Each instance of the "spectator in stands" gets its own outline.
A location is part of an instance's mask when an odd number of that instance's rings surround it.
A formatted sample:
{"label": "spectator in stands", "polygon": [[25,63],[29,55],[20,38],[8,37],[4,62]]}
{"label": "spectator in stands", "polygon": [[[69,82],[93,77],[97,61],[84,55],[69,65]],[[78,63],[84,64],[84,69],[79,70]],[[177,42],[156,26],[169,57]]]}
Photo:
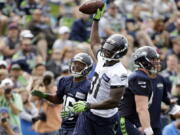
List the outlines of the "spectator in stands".
{"label": "spectator in stands", "polygon": [[177,109],[171,111],[170,113],[171,117],[174,117],[172,118],[176,120],[172,122],[163,129],[163,135],[179,135],[180,133],[180,119],[179,121],[180,117],[180,107],[175,108]]}
{"label": "spectator in stands", "polygon": [[20,5],[20,9],[27,15],[31,15],[34,10],[37,9],[37,5],[38,7],[36,0],[24,0],[26,1],[22,1]]}
{"label": "spectator in stands", "polygon": [[48,61],[46,65],[47,69],[48,70],[54,73],[55,77],[56,78],[61,75],[62,68],[61,65],[61,50],[59,49],[53,49],[52,56],[51,54],[51,59]]}
{"label": "spectator in stands", "polygon": [[169,20],[168,19],[166,30],[167,28],[168,33],[169,32],[171,36],[175,36],[179,35],[180,27],[180,22],[178,18],[180,17],[180,11],[176,11],[178,12],[175,12]]}
{"label": "spectator in stands", "polygon": [[118,13],[118,8],[115,3],[110,3],[109,8],[108,7],[107,11],[102,18],[99,23],[100,23],[99,26],[99,33],[101,38],[105,39],[111,35],[112,34],[116,33],[120,33],[124,32],[125,28],[125,19],[122,15]]}
{"label": "spectator in stands", "polygon": [[6,61],[2,60],[1,62],[0,60],[0,69],[7,69],[8,67],[8,65]]}
{"label": "spectator in stands", "polygon": [[[35,97],[34,101],[36,104],[36,105],[38,108],[39,114],[37,118],[36,116],[35,122],[33,125],[33,129],[41,135],[56,135],[60,132],[57,130],[59,130],[61,122],[60,115],[61,105],[57,105],[53,104],[48,101],[46,101],[37,97]],[[53,72],[45,72],[44,76],[43,77],[42,85],[37,86],[36,90],[37,89],[50,94],[55,94],[56,90],[56,87],[54,81],[54,77],[52,73]]]}
{"label": "spectator in stands", "polygon": [[6,27],[8,22],[8,17],[3,14],[1,10],[1,7],[0,10],[0,17],[1,15],[0,20],[0,38],[2,35],[3,37],[6,31]]}
{"label": "spectator in stands", "polygon": [[37,63],[35,66],[33,73],[36,77],[42,78],[42,77],[46,70],[46,68],[45,64],[41,63]]}
{"label": "spectator in stands", "polygon": [[14,88],[26,88],[28,84],[28,82],[30,78],[29,74],[25,73],[27,72],[22,71],[21,67],[17,64],[13,64],[10,70],[10,75],[12,80],[14,84]]}
{"label": "spectator in stands", "polygon": [[11,79],[7,78],[2,81],[0,85],[1,89],[3,89],[3,93],[0,96],[0,106],[3,107],[7,107],[9,111],[10,121],[11,124],[15,127],[16,127],[16,132],[20,133],[21,135],[21,126],[20,119],[19,115],[22,110],[23,110],[23,106],[21,98],[19,94],[13,92],[13,87],[14,85]]}
{"label": "spectator in stands", "polygon": [[30,100],[30,94],[27,90],[24,90],[20,91],[20,92],[23,103],[23,108],[24,106],[23,110],[20,115],[21,120],[22,130],[23,135],[37,135],[37,133],[32,130],[32,122],[34,121],[32,121],[34,117],[36,117],[38,115],[38,111],[36,107]]}
{"label": "spectator in stands", "polygon": [[29,91],[30,91],[35,88],[37,87],[35,86],[38,86],[42,84],[42,79],[43,75],[46,71],[46,67],[44,63],[37,63],[34,68],[31,75],[32,75],[30,79],[29,78],[29,83],[27,89]]}
{"label": "spectator in stands", "polygon": [[5,45],[3,50],[4,56],[7,56],[4,58],[11,58],[17,51],[19,44],[20,40],[19,39],[19,31],[18,24],[14,23],[11,23],[8,27],[8,33],[7,37],[5,37],[4,41],[4,45]]}
{"label": "spectator in stands", "polygon": [[32,34],[30,30],[26,29],[24,30],[22,30],[20,34],[20,39],[26,38],[33,39],[34,35]]}
{"label": "spectator in stands", "polygon": [[162,19],[157,19],[156,21],[155,19],[154,26],[154,31],[151,38],[152,38],[153,42],[156,47],[161,48],[169,47],[169,36],[167,31],[165,31],[165,25]]}
{"label": "spectator in stands", "polygon": [[0,119],[1,117],[0,126],[0,135],[19,135],[16,130],[16,127],[15,129],[9,121],[10,118],[8,108],[2,107],[0,107]]}
{"label": "spectator in stands", "polygon": [[27,38],[23,38],[20,42],[20,50],[19,48],[18,52],[15,53],[12,59],[12,64],[19,64],[21,66],[22,70],[26,71],[26,72],[30,73],[34,67],[36,63],[35,64],[36,55],[31,51],[32,49],[32,43],[31,39]]}
{"label": "spectator in stands", "polygon": [[62,52],[61,58],[62,66],[65,65],[69,65],[72,57],[74,56],[75,49],[71,47],[65,47],[62,51]]}
{"label": "spectator in stands", "polygon": [[87,41],[89,39],[90,33],[91,24],[89,20],[89,15],[88,15],[81,13],[80,14],[80,18],[75,20],[72,26],[72,29],[70,35],[70,40],[76,41],[83,42]]}
{"label": "spectator in stands", "polygon": [[159,17],[163,18],[161,17],[165,18],[169,18],[173,12],[175,12],[177,10],[176,5],[174,0],[173,1],[167,0],[156,0],[154,3],[154,7],[156,10],[157,17],[158,15]]}
{"label": "spectator in stands", "polygon": [[54,42],[53,47],[53,49],[61,49],[61,50],[65,48],[63,47],[70,46],[71,47],[75,44],[71,41],[67,39],[69,39],[70,29],[69,28],[65,26],[61,26],[58,31],[58,39]]}
{"label": "spectator in stands", "polygon": [[47,51],[48,47],[51,47],[55,40],[55,36],[53,32],[52,31],[51,27],[49,25],[49,21],[50,21],[48,17],[47,16],[43,16],[42,11],[39,9],[35,9],[37,10],[34,10],[31,22],[30,21],[28,28],[29,26],[29,31],[30,29],[33,35],[34,35],[36,40],[35,43],[36,45],[37,43],[37,48],[41,55],[43,56],[44,60],[46,60],[47,56]]}
{"label": "spectator in stands", "polygon": [[168,50],[167,55],[167,56],[173,54],[177,56],[180,61],[180,36],[175,36],[177,37],[172,37],[172,48]]}
{"label": "spectator in stands", "polygon": [[172,95],[177,98],[177,104],[180,105],[180,80],[178,80],[175,85],[173,90],[172,91]]}
{"label": "spectator in stands", "polygon": [[171,93],[171,88],[172,90],[173,85],[176,81],[177,77],[177,70],[178,60],[176,55],[170,55],[167,57],[167,61],[166,65],[167,63],[167,68],[161,72],[161,75],[166,78],[166,80],[168,84],[167,86],[169,87],[168,90],[170,90],[169,92]]}
{"label": "spectator in stands", "polygon": [[49,44],[51,43],[49,42],[54,42],[54,34],[51,29],[48,23],[49,23],[49,19],[48,21],[49,18],[45,16],[43,16],[42,11],[39,9],[35,9],[37,10],[34,10],[32,18],[32,20],[29,25],[29,28],[34,36],[39,36],[39,38],[43,38],[44,39],[45,37]]}
{"label": "spectator in stands", "polygon": [[41,9],[43,15],[45,16],[49,16],[50,7],[48,5],[48,0],[41,0],[37,1],[38,3],[38,9]]}
{"label": "spectator in stands", "polygon": [[137,46],[143,46],[149,44],[147,45],[153,46],[154,46],[154,45],[149,35],[149,32],[153,31],[152,30],[152,21],[151,16],[152,18],[151,14],[150,14],[148,9],[144,8],[139,5],[134,5],[133,9],[131,13],[132,14],[126,17],[129,19],[135,20],[134,21],[137,31],[136,29],[135,38],[136,43],[137,41],[137,45],[135,44]]}
{"label": "spectator in stands", "polygon": [[0,82],[3,82],[1,81],[8,77],[8,70],[6,69],[0,69]]}

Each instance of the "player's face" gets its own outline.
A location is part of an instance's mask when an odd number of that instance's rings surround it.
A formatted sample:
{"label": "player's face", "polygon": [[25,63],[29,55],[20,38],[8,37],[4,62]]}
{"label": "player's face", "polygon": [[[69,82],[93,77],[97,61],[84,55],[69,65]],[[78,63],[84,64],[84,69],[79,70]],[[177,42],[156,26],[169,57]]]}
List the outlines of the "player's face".
{"label": "player's face", "polygon": [[102,49],[104,57],[109,58],[111,58],[113,54],[114,53],[112,53],[108,50],[103,48],[103,51]]}
{"label": "player's face", "polygon": [[84,69],[86,65],[84,63],[77,61],[72,62],[72,63],[71,67],[72,65],[72,70],[75,72],[80,72]]}
{"label": "player's face", "polygon": [[161,63],[160,59],[154,59],[152,60],[151,61],[152,65],[153,63],[154,69],[155,70],[158,72],[161,70]]}

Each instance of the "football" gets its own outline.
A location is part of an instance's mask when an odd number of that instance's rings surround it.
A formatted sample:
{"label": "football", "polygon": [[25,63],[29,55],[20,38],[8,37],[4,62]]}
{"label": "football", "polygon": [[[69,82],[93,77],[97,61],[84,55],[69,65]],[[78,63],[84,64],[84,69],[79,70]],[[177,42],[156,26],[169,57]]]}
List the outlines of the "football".
{"label": "football", "polygon": [[96,13],[97,9],[100,8],[100,9],[103,8],[104,4],[103,1],[98,0],[94,1],[88,0],[90,1],[87,1],[83,3],[81,4],[83,5],[80,5],[79,11],[85,14],[92,14]]}

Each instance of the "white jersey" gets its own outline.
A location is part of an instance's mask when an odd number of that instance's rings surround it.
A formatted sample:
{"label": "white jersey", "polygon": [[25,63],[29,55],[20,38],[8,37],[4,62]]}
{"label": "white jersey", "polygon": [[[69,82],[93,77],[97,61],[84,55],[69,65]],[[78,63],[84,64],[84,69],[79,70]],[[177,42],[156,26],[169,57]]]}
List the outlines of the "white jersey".
{"label": "white jersey", "polygon": [[[87,102],[93,104],[98,104],[103,102],[109,99],[110,97],[110,87],[113,86],[126,86],[128,85],[127,76],[127,71],[123,65],[119,62],[115,64],[112,66],[103,66],[105,62],[102,57],[98,55],[98,61],[92,81],[91,86],[91,90],[87,98]],[[115,108],[111,109],[101,110],[93,109],[89,110],[95,115],[107,118],[111,117],[117,113],[118,109],[119,108]]]}

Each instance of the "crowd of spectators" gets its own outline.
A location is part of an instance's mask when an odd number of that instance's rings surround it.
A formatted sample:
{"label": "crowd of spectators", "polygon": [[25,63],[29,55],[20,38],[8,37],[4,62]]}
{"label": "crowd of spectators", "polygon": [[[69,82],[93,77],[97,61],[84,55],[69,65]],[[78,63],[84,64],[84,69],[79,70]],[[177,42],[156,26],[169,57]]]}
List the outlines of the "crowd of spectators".
{"label": "crowd of spectators", "polygon": [[[56,92],[56,83],[61,76],[69,75],[69,66],[71,59],[76,53],[81,52],[90,53],[89,41],[92,21],[92,16],[83,14],[78,11],[79,5],[86,0],[0,0],[0,121],[0,135],[36,135],[48,133],[52,135],[56,135],[60,126],[61,120],[60,115],[61,105],[54,105],[44,100],[31,97],[31,91],[35,89],[41,90],[48,93],[52,93]],[[124,35],[128,38],[129,46],[128,54],[121,60],[131,73],[133,69],[131,60],[131,55],[137,47],[148,45],[156,47],[160,55],[162,68],[161,75],[165,77],[169,88],[168,91],[170,97],[176,97],[180,105],[180,0],[107,0],[108,4],[104,14],[99,23],[99,33],[102,43],[112,34],[116,33],[120,33]],[[167,107],[163,105],[162,114],[162,120],[165,126],[172,121],[166,113]],[[51,76],[52,80],[50,84],[46,84],[44,80],[47,76]],[[94,52],[100,48],[96,46]],[[169,131],[163,131],[165,135]],[[88,76],[91,78],[92,74]]]}

